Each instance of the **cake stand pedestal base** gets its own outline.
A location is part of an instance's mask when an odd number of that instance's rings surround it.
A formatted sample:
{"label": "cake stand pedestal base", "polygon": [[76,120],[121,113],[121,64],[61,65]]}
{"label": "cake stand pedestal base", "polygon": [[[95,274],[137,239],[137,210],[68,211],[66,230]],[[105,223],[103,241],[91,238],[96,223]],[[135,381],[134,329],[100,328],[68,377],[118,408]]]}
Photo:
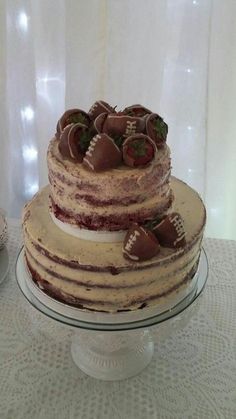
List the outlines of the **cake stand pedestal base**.
{"label": "cake stand pedestal base", "polygon": [[105,332],[103,333],[90,331],[81,331],[76,333],[73,339],[71,349],[72,357],[75,363],[82,371],[88,375],[98,379],[111,381],[116,380],[120,380],[131,377],[138,374],[142,370],[150,363],[154,352],[154,345],[149,332],[147,330],[143,331],[129,333],[125,332],[121,333]]}

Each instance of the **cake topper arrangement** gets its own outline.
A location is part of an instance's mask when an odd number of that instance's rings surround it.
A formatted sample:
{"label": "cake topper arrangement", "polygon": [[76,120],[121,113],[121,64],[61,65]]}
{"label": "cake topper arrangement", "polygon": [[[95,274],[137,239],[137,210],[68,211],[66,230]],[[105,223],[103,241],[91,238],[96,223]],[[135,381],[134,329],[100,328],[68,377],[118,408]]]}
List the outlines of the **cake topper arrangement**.
{"label": "cake topper arrangement", "polygon": [[87,113],[80,109],[70,109],[65,112],[58,121],[55,135],[59,142],[58,147],[63,158],[70,159],[77,163],[82,163],[85,168],[94,172],[99,172],[125,165],[132,167],[143,167],[148,165],[154,160],[158,150],[164,147],[168,132],[168,126],[161,117],[143,106],[138,104],[127,107],[122,111],[116,111],[116,108],[103,101],[96,101]]}
{"label": "cake topper arrangement", "polygon": [[[80,109],[71,109],[66,111],[58,121],[55,135],[58,141],[58,148],[63,158],[71,160],[82,165],[86,170],[97,173],[125,165],[131,168],[142,168],[152,163],[160,149],[165,146],[168,132],[168,127],[163,118],[140,104],[129,106],[121,111],[116,111],[116,108],[103,101],[96,101],[87,113]],[[179,213],[174,212],[157,219],[153,219],[141,225],[135,222],[131,223],[123,242],[123,256],[133,262],[137,262],[151,259],[160,252],[161,247],[180,248],[186,245],[184,223]]]}

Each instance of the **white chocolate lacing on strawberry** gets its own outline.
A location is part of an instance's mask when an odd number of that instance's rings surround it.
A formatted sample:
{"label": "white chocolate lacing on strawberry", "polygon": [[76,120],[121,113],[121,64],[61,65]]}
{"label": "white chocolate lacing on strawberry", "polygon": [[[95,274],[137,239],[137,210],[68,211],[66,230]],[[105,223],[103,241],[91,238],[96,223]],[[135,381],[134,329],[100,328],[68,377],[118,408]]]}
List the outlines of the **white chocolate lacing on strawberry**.
{"label": "white chocolate lacing on strawberry", "polygon": [[176,214],[175,216],[170,216],[170,221],[173,226],[174,226],[177,233],[177,238],[174,242],[174,246],[175,245],[185,237],[185,232],[183,222],[181,218]]}
{"label": "white chocolate lacing on strawberry", "polygon": [[133,234],[131,234],[129,239],[126,244],[124,250],[127,251],[131,251],[134,243],[136,242],[138,236],[140,236],[140,234],[138,230],[135,230]]}
{"label": "white chocolate lacing on strawberry", "polygon": [[[128,137],[137,133],[137,119],[142,119],[139,117],[128,116],[130,117],[128,118],[132,120],[126,121],[126,127],[124,135],[124,137]],[[127,119],[127,115],[122,116],[118,115],[112,115],[112,118],[116,119],[117,117],[119,120],[126,119]]]}
{"label": "white chocolate lacing on strawberry", "polygon": [[162,225],[165,221],[165,217],[159,224],[158,222],[158,227]]}
{"label": "white chocolate lacing on strawberry", "polygon": [[99,104],[109,112],[111,112],[109,108],[110,107],[108,107],[103,103],[101,102],[103,101],[98,101],[98,105]]}
{"label": "white chocolate lacing on strawberry", "polygon": [[116,148],[119,152],[120,154],[120,150],[116,143],[115,143],[111,137],[107,136],[107,140],[108,138],[111,143],[112,141],[112,143]]}
{"label": "white chocolate lacing on strawberry", "polygon": [[94,166],[88,159],[84,158],[83,161],[86,162],[91,169],[94,170]]}
{"label": "white chocolate lacing on strawberry", "polygon": [[74,125],[73,123],[70,124],[66,126],[67,130],[69,126],[70,128],[70,129],[68,133],[67,139],[69,151],[72,158],[75,158],[75,154],[74,156],[70,143],[69,138],[73,129]]}
{"label": "white chocolate lacing on strawberry", "polygon": [[101,135],[97,135],[91,140],[88,150],[86,152],[86,156],[92,157],[92,154],[95,148],[95,146],[97,142],[101,137]]}
{"label": "white chocolate lacing on strawberry", "polygon": [[127,121],[126,124],[126,128],[124,136],[126,137],[136,134],[137,130],[137,121],[135,120],[133,121]]}
{"label": "white chocolate lacing on strawberry", "polygon": [[140,232],[138,230],[134,230],[133,234],[130,235],[129,239],[126,244],[123,250],[123,254],[124,252],[130,259],[135,260],[139,260],[139,257],[130,253],[132,250],[132,248],[137,239],[138,236],[140,236]]}
{"label": "white chocolate lacing on strawberry", "polygon": [[95,118],[94,122],[94,126],[95,128],[99,133],[99,128],[97,126],[97,118],[100,118],[102,115],[105,120],[106,114],[107,116],[106,112],[105,112],[100,114]]}
{"label": "white chocolate lacing on strawberry", "polygon": [[139,259],[137,256],[133,255],[128,252],[124,250],[123,253],[125,254],[131,259],[135,261],[138,261]]}
{"label": "white chocolate lacing on strawberry", "polygon": [[118,118],[119,120],[123,119],[127,119],[127,117],[130,119],[132,119],[136,121],[138,120],[136,119],[141,120],[142,120],[142,117],[135,116],[125,115],[111,115],[112,119],[115,118],[113,119]]}
{"label": "white chocolate lacing on strawberry", "polygon": [[66,128],[69,126],[73,126],[75,124],[72,123],[67,125],[63,128],[62,126],[61,119],[59,121],[59,129],[61,134],[64,130]]}
{"label": "white chocolate lacing on strawberry", "polygon": [[140,231],[141,229],[143,233],[147,236],[148,236],[148,232],[142,227],[140,227]]}

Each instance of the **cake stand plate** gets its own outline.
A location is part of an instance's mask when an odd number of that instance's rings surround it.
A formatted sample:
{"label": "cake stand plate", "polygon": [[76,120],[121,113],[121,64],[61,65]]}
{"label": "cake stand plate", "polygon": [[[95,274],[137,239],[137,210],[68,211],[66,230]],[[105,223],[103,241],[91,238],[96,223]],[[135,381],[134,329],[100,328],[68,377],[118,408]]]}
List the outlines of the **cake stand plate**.
{"label": "cake stand plate", "polygon": [[[18,255],[16,266],[16,276],[17,282],[24,296],[33,306],[44,314],[58,321],[73,327],[75,331],[71,347],[72,358],[77,366],[88,375],[103,380],[118,380],[127,378],[137,374],[148,365],[152,358],[154,350],[153,331],[155,326],[155,334],[167,336],[175,330],[176,326],[188,322],[191,317],[192,308],[196,305],[207,281],[208,271],[208,263],[204,249],[201,254],[198,272],[194,279],[194,287],[176,304],[166,310],[160,311],[159,305],[150,309],[145,308],[140,310],[136,318],[132,312],[120,313],[100,313],[78,309],[56,301],[49,297],[45,299],[45,293],[35,285],[24,262],[23,248]],[[52,305],[52,299],[55,304]]]}

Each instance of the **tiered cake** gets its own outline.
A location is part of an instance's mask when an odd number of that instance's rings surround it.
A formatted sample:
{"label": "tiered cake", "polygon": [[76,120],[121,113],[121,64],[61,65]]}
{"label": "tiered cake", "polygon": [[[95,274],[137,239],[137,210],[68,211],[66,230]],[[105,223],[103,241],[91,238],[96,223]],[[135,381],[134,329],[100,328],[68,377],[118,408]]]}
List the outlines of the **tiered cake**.
{"label": "tiered cake", "polygon": [[173,304],[180,300],[191,288],[198,265],[206,216],[205,208],[198,194],[183,182],[171,176],[170,150],[166,143],[168,127],[161,117],[140,105],[133,105],[119,112],[103,101],[98,101],[87,113],[79,109],[71,109],[64,113],[58,122],[56,135],[50,142],[47,155],[50,185],[41,190],[25,207],[23,221],[25,248],[25,259],[33,280],[45,293],[62,302],[84,309],[111,312],[137,309],[169,302]]}

